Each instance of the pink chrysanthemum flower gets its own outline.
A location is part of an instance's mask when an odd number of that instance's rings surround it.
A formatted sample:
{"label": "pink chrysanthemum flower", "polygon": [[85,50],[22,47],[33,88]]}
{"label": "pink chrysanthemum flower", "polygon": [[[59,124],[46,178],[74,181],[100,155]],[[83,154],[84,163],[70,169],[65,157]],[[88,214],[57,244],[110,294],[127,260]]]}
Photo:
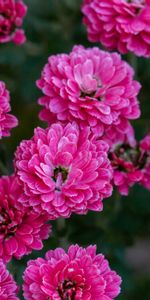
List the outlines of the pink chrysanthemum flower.
{"label": "pink chrysanthemum flower", "polygon": [[110,166],[110,162],[107,157],[108,146],[104,141],[96,140],[95,136],[90,137],[90,129],[86,128],[82,132],[76,123],[69,123],[64,127],[58,123],[45,130],[40,128],[36,129],[32,140],[23,141],[18,148],[16,152],[16,158],[15,162],[17,174],[24,188],[25,194],[20,201],[25,205],[29,205],[39,212],[44,211],[48,212],[50,219],[54,219],[60,217],[69,217],[71,213],[84,214],[89,210],[100,211],[103,209],[102,200],[110,196],[112,192],[112,187],[110,183],[112,176],[112,169]]}
{"label": "pink chrysanthemum flower", "polygon": [[20,29],[19,29],[22,25],[24,16],[26,15],[27,7],[23,2],[22,0],[1,0],[0,3],[0,43],[4,43],[12,41],[16,44],[20,44],[24,43],[26,39],[25,37],[24,30]]}
{"label": "pink chrysanthemum flower", "polygon": [[0,178],[0,257],[5,261],[3,262],[7,262],[13,257],[20,259],[24,255],[31,253],[33,249],[38,250],[43,248],[42,240],[48,238],[50,230],[50,226],[46,223],[47,219],[45,215],[40,215],[28,209],[24,209],[17,204],[18,199],[23,192],[19,185],[16,176],[6,176]]}
{"label": "pink chrysanthemum flower", "polygon": [[107,261],[102,254],[96,255],[96,246],[90,246],[84,249],[76,245],[70,246],[67,253],[61,248],[57,248],[56,250],[51,250],[46,253],[45,259],[40,258],[28,262],[28,266],[24,273],[24,283],[23,287],[24,291],[24,296],[26,300],[54,300],[52,299],[63,300],[67,299],[74,300],[112,300],[116,298],[120,292],[121,277],[115,272],[111,270]]}
{"label": "pink chrysanthemum flower", "polygon": [[16,295],[18,291],[18,288],[14,280],[10,274],[9,273],[7,269],[6,271],[6,267],[2,261],[1,259],[0,262],[0,300],[19,300],[19,299]]}
{"label": "pink chrysanthemum flower", "polygon": [[139,183],[143,185],[150,190],[150,135],[144,138],[140,143],[135,140],[133,128],[130,126],[128,133],[123,137],[117,141],[113,144],[111,140],[111,149],[109,155],[112,165],[114,172],[113,179],[114,185],[118,186],[119,193],[126,196],[129,192],[129,188],[133,186],[135,183]]}
{"label": "pink chrysanthemum flower", "polygon": [[16,118],[13,115],[9,114],[10,110],[11,110],[10,103],[10,98],[8,90],[7,90],[5,85],[4,82],[0,81],[0,138],[1,140],[2,136],[9,136],[10,134],[10,129],[16,126],[17,126],[18,122]]}
{"label": "pink chrysanthemum flower", "polygon": [[111,50],[118,49],[123,55],[129,51],[134,52],[137,56],[141,56],[150,57],[150,0],[133,0],[129,1],[125,0],[106,0],[102,1],[96,0],[84,0],[83,2],[82,11],[84,15],[83,23],[87,26],[88,36],[89,40],[93,42],[100,42],[107,48]]}
{"label": "pink chrysanthemum flower", "polygon": [[129,119],[135,119],[140,116],[139,103],[138,105],[137,96],[141,85],[138,82],[133,80],[134,71],[126,62],[122,61],[120,55],[116,53],[110,53],[102,51],[95,47],[86,49],[81,46],[75,46],[70,54],[61,54],[49,57],[48,62],[44,68],[42,74],[41,79],[37,81],[37,85],[43,92],[45,96],[39,99],[39,103],[45,107],[40,114],[40,118],[49,122],[52,123],[56,118],[61,121],[71,121],[75,120],[82,128],[85,126],[90,126],[94,132],[101,136],[106,128],[113,124],[125,130]]}

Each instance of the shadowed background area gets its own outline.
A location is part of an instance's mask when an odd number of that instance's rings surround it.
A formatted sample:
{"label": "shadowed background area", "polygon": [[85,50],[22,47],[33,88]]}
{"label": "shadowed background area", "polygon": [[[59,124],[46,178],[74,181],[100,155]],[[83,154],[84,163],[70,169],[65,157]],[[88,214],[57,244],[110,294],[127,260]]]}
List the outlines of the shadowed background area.
{"label": "shadowed background area", "polygon": [[[19,126],[12,131],[11,137],[0,141],[0,161],[4,163],[5,169],[0,168],[0,174],[12,173],[12,166],[13,154],[17,146],[22,139],[30,138],[33,133],[33,129],[37,126],[47,126],[38,120],[38,114],[40,108],[37,104],[37,100],[41,93],[36,87],[35,80],[39,78],[42,69],[47,60],[48,56],[53,54],[70,51],[74,44],[82,44],[86,46],[92,46],[87,40],[86,31],[82,23],[82,16],[80,10],[81,0],[63,0],[24,0],[28,7],[28,12],[24,24],[27,38],[27,42],[22,46],[16,46],[13,44],[0,44],[0,79],[6,82],[7,86],[11,93],[12,107],[13,114],[17,116],[19,120]],[[68,221],[61,220],[53,222],[53,235],[45,242],[45,246],[43,250],[39,252],[33,252],[31,256],[25,257],[20,261],[12,261],[8,267],[20,285],[22,281],[21,277],[24,269],[29,258],[35,258],[39,256],[43,256],[48,249],[56,247],[60,245],[65,247],[69,244],[76,243],[85,246],[89,244],[97,244],[98,252],[103,252],[109,260],[111,265],[123,278],[122,294],[117,298],[121,300],[150,300],[150,294],[150,193],[140,186],[136,185],[131,191],[128,197],[119,197],[115,190],[112,198],[105,200],[104,211],[101,213],[89,213],[85,216],[72,216]],[[128,56],[123,58],[130,60],[137,72],[136,77],[141,83],[143,87],[140,96],[142,114],[141,118],[133,123],[136,130],[136,136],[138,140],[150,131],[150,101],[149,97],[150,93],[149,79],[150,59],[134,58]]]}

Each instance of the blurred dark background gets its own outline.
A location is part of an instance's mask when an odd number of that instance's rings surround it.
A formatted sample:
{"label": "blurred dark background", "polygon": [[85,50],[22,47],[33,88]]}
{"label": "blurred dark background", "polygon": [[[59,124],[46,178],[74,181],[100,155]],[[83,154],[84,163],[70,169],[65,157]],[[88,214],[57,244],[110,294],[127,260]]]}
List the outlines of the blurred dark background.
{"label": "blurred dark background", "polygon": [[[0,79],[6,82],[7,86],[11,93],[11,101],[13,113],[19,118],[19,126],[12,131],[11,137],[0,141],[0,159],[5,166],[4,170],[0,170],[1,174],[12,173],[12,168],[13,154],[17,146],[22,139],[26,139],[32,136],[34,127],[39,126],[47,126],[39,121],[38,116],[40,108],[37,104],[37,100],[41,93],[36,87],[35,82],[40,76],[41,71],[49,55],[64,52],[69,52],[72,48],[74,44],[82,44],[86,46],[92,46],[87,40],[86,31],[82,23],[82,16],[80,10],[81,0],[24,0],[28,7],[28,12],[24,24],[27,38],[27,42],[22,46],[16,46],[13,44],[0,44]],[[101,213],[89,213],[85,216],[80,216],[74,215],[68,221],[60,220],[53,223],[53,233],[49,240],[45,242],[42,252],[34,252],[29,256],[24,258],[20,261],[12,261],[9,267],[14,274],[15,278],[20,285],[22,281],[21,277],[24,269],[29,258],[35,258],[40,255],[42,256],[49,248],[53,248],[62,245],[66,248],[68,244],[75,243],[85,246],[89,244],[97,244],[98,252],[103,252],[109,260],[111,265],[123,278],[122,292],[118,300],[150,300],[150,193],[140,186],[136,185],[131,191],[129,196],[120,198],[115,191],[112,198],[105,200],[104,211]],[[149,75],[150,65],[150,59],[136,58],[132,58],[131,62],[133,61],[136,68],[136,77],[142,84],[143,88],[139,97],[141,103],[142,117],[133,123],[136,130],[136,135],[138,139],[144,136],[150,129],[150,122],[149,118],[150,112],[150,79]]]}

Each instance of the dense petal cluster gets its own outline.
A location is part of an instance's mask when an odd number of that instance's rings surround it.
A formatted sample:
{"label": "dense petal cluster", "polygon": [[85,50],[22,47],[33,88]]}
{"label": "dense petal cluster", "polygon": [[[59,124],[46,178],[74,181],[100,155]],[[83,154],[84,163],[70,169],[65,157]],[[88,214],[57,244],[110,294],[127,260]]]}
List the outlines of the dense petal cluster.
{"label": "dense petal cluster", "polygon": [[131,124],[132,123],[128,123],[128,124],[124,131],[123,130],[123,126],[122,128],[111,125],[112,126],[108,127],[103,136],[102,139],[107,142],[107,143],[111,149],[114,149],[115,145],[121,144],[126,142],[130,145],[134,147],[136,143],[135,137],[134,134],[134,130]]}
{"label": "dense petal cluster", "polygon": [[84,214],[89,210],[101,211],[103,208],[102,200],[112,194],[112,187],[110,183],[112,176],[112,169],[107,156],[108,146],[104,141],[96,140],[96,137],[91,135],[90,128],[86,127],[82,132],[76,123],[68,123],[65,127],[58,123],[46,129],[37,128],[32,139],[21,142],[16,152],[15,166],[18,178],[19,177],[25,193],[21,200],[24,205],[29,205],[37,211],[47,211],[51,220],[60,217],[69,217],[71,213]]}
{"label": "dense petal cluster", "polygon": [[83,23],[87,26],[88,36],[89,40],[93,42],[97,42],[99,41],[107,48],[111,50],[118,49],[123,55],[129,51],[134,52],[137,56],[141,56],[150,57],[150,0],[133,0],[129,1],[125,0],[105,0],[101,1],[97,0],[84,0],[83,2],[82,11],[84,15]]}
{"label": "dense petal cluster", "polygon": [[15,282],[12,277],[6,269],[6,267],[2,261],[1,259],[0,261],[0,299],[3,300],[18,300],[20,299],[16,296],[18,289],[18,288]]}
{"label": "dense petal cluster", "polygon": [[102,254],[96,255],[96,246],[90,246],[84,249],[76,245],[74,245],[69,247],[67,254],[63,249],[59,248],[47,252],[44,260],[39,258],[34,261],[29,261],[26,269],[24,273],[24,296],[26,300],[44,300],[51,299],[63,300],[67,299],[74,300],[111,300],[116,298],[120,292],[121,277],[115,272],[111,270],[107,261]]}
{"label": "dense petal cluster", "polygon": [[24,31],[20,28],[22,25],[24,16],[26,15],[27,7],[23,2],[22,0],[1,0],[0,3],[0,43],[4,43],[12,41],[16,44],[20,44],[24,43],[26,39],[25,36]]}
{"label": "dense petal cluster", "polygon": [[129,188],[133,186],[137,182],[141,184],[150,190],[150,135],[146,136],[140,143],[135,140],[134,133],[132,126],[126,135],[122,136],[123,137],[114,143],[116,144],[111,143],[111,149],[109,155],[112,165],[114,171],[113,180],[114,184],[118,187],[120,194],[124,195],[128,195],[129,191]]}
{"label": "dense petal cluster", "polygon": [[10,98],[8,90],[7,90],[4,82],[2,81],[0,81],[0,138],[1,140],[2,136],[9,136],[10,134],[10,129],[11,129],[16,126],[17,126],[18,122],[16,118],[16,117],[12,116],[14,115],[9,114],[10,110],[11,110],[10,103]]}
{"label": "dense petal cluster", "polygon": [[40,118],[49,122],[52,123],[56,118],[61,121],[71,121],[75,120],[82,128],[85,126],[90,126],[94,132],[101,136],[105,130],[112,124],[125,130],[129,119],[135,119],[139,117],[140,113],[137,97],[140,88],[140,84],[132,79],[134,74],[133,70],[126,62],[122,61],[120,55],[116,53],[110,53],[102,51],[95,47],[86,49],[81,46],[75,46],[70,54],[60,54],[49,57],[48,62],[45,66],[42,73],[41,79],[37,81],[37,85],[43,92],[45,96],[39,99],[39,103],[45,107],[40,114]]}
{"label": "dense petal cluster", "polygon": [[35,213],[28,209],[24,209],[19,207],[17,201],[22,194],[22,190],[18,184],[17,178],[14,176],[5,176],[0,178],[0,257],[4,262],[8,262],[13,256],[19,260],[23,255],[28,254],[34,249],[38,250],[42,248],[42,240],[48,238],[50,228],[46,221],[47,220],[46,216]]}

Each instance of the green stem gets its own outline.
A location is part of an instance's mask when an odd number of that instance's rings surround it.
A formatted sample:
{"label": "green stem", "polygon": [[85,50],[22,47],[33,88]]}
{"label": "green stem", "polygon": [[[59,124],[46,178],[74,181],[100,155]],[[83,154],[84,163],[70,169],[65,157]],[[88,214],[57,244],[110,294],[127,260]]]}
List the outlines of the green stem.
{"label": "green stem", "polygon": [[133,53],[129,53],[127,57],[127,59],[129,63],[133,68],[135,73],[136,79],[138,76],[138,59]]}
{"label": "green stem", "polygon": [[65,218],[59,218],[57,221],[57,227],[58,231],[60,234],[59,243],[60,247],[61,247],[66,250],[68,249],[69,244],[66,236],[63,235],[63,231],[64,232],[66,227],[66,223]]}
{"label": "green stem", "polygon": [[116,190],[114,196],[114,213],[115,215],[118,214],[121,208],[121,200],[122,202],[121,196],[117,189]]}
{"label": "green stem", "polygon": [[8,171],[5,165],[0,161],[0,173],[4,175],[8,175]]}

